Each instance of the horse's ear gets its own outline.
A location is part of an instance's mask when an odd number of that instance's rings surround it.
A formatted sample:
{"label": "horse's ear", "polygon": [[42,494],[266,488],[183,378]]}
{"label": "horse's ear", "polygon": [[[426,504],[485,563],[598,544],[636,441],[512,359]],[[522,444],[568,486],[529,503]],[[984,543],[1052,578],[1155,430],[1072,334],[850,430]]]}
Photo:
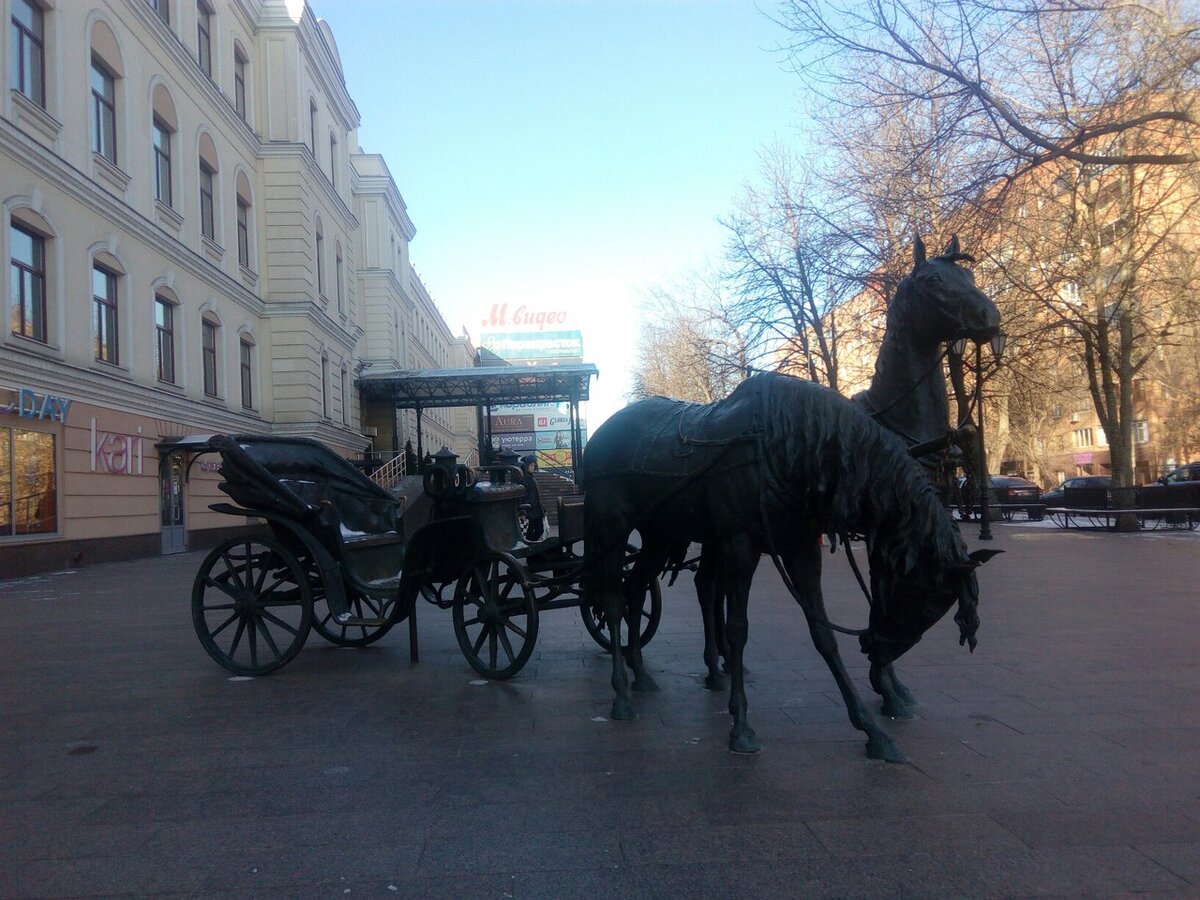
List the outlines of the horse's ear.
{"label": "horse's ear", "polygon": [[978,565],[982,565],[998,554],[1003,553],[1003,550],[993,549],[979,549],[969,553],[969,558]]}
{"label": "horse's ear", "polygon": [[914,254],[914,269],[918,267],[926,261],[926,248],[919,235],[916,235],[914,241],[913,256]]}
{"label": "horse's ear", "polygon": [[952,258],[957,257],[960,253],[960,244],[956,233],[951,239],[943,253],[942,256]]}

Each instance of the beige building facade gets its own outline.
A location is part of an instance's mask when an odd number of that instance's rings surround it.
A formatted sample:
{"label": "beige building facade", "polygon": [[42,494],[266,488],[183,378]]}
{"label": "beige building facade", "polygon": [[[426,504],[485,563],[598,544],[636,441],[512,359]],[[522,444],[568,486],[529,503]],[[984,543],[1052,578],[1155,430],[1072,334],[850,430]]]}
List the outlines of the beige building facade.
{"label": "beige building facade", "polygon": [[[0,345],[0,578],[38,570],[201,546],[229,528],[230,520],[207,509],[220,495],[215,460],[169,450],[174,437],[222,432],[315,437],[351,457],[399,450],[414,424],[391,410],[361,410],[354,378],[369,365],[415,370],[475,364],[470,338],[452,334],[408,259],[415,230],[384,160],[357,147],[358,111],[346,89],[335,39],[302,0],[0,0],[5,25],[3,115],[0,121],[0,196],[6,218],[2,241],[10,273]],[[426,444],[466,450],[477,443],[472,417],[434,410],[425,416]]]}

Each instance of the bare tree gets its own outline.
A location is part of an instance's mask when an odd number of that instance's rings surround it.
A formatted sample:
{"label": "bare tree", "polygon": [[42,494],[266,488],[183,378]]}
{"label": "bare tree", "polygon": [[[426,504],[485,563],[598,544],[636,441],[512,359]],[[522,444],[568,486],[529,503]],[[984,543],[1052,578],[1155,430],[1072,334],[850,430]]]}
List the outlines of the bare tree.
{"label": "bare tree", "polygon": [[689,401],[707,403],[725,397],[744,376],[747,366],[745,347],[740,334],[725,314],[725,303],[716,276],[695,274],[671,288],[659,287],[650,292],[645,303],[638,357],[633,380],[633,397],[665,396]]}

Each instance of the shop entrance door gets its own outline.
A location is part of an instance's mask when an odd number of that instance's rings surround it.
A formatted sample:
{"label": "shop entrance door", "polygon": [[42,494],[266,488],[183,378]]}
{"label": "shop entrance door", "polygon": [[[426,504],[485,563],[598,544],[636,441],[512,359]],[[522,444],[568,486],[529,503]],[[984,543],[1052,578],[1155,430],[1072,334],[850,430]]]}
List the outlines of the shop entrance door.
{"label": "shop entrance door", "polygon": [[169,453],[160,463],[160,503],[162,546],[161,551],[163,555],[183,552],[187,549],[184,513],[184,453]]}

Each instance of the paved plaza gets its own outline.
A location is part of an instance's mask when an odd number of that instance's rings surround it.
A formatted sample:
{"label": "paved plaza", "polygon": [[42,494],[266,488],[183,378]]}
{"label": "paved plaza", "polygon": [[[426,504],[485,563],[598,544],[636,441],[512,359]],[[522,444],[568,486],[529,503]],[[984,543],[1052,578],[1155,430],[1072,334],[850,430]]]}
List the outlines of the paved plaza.
{"label": "paved plaza", "polygon": [[[646,653],[662,692],[636,696],[637,721],[609,722],[609,667],[573,609],[545,613],[534,660],[510,683],[485,683],[465,664],[448,613],[421,603],[421,662],[410,664],[406,627],[363,650],[336,649],[314,634],[295,662],[267,678],[233,679],[204,653],[192,629],[188,597],[202,553],[97,566],[0,584],[0,895],[7,897],[111,896],[569,898],[1200,896],[1200,538],[1190,534],[1105,534],[1003,524],[991,544],[1006,551],[981,570],[980,646],[969,655],[948,615],[898,665],[921,702],[914,720],[884,724],[912,760],[905,765],[869,761],[799,612],[768,561],[760,567],[750,604],[750,718],[765,749],[751,757],[728,753],[726,697],[702,690],[700,621],[689,575],[665,591],[664,623]],[[850,626],[865,623],[865,604],[840,553],[827,559],[825,585],[832,619]],[[877,711],[854,639],[840,638],[845,659]]]}

